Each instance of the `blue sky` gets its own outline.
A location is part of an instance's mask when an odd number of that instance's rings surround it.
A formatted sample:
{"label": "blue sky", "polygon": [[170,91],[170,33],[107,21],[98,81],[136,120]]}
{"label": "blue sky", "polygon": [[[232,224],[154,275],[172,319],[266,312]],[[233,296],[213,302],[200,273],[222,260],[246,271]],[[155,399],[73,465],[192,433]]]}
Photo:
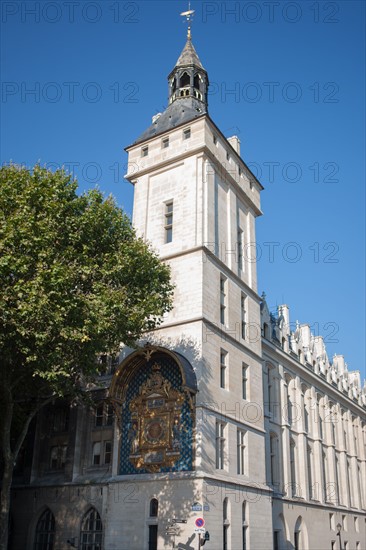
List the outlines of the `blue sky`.
{"label": "blue sky", "polygon": [[[309,322],[315,333],[325,335],[329,355],[343,353],[350,368],[365,374],[365,59],[365,5],[362,1],[235,2],[197,1],[191,3],[196,12],[192,39],[211,82],[209,114],[227,137],[237,132],[241,140],[242,156],[265,187],[262,197],[263,216],[257,222],[259,293],[265,290],[270,309],[274,310],[277,304],[286,303],[291,307],[291,321]],[[123,179],[127,158],[124,151],[150,123],[152,116],[165,108],[167,99],[167,77],[184,46],[186,29],[178,14],[187,8],[187,2],[179,0],[153,1],[104,1],[99,2],[27,1],[2,1],[2,96],[1,162],[13,161],[31,166],[38,161],[51,167],[65,165],[74,171],[82,189],[98,186],[107,194],[112,193],[128,213],[132,212],[133,188]]]}

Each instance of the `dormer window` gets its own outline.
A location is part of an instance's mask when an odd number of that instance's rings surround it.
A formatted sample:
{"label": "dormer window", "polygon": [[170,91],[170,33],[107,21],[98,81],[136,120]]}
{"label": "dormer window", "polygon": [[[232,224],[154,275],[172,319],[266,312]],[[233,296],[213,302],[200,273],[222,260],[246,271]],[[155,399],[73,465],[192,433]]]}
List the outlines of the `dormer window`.
{"label": "dormer window", "polygon": [[149,152],[148,146],[146,146],[142,148],[141,151],[141,156],[143,157],[147,157],[148,155],[148,150]]}
{"label": "dormer window", "polygon": [[183,131],[183,139],[185,140],[190,138],[191,136],[191,130],[192,129],[188,128],[184,130]]}

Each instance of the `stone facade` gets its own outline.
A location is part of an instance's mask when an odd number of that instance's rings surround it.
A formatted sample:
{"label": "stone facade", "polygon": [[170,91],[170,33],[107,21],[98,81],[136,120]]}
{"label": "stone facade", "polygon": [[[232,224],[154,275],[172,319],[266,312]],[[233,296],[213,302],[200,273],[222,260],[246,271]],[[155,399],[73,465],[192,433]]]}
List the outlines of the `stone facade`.
{"label": "stone facade", "polygon": [[[138,352],[123,347],[120,357],[106,364],[106,373],[94,394],[95,408],[69,408],[64,402],[42,412],[35,423],[14,479],[12,511],[12,549],[59,550],[74,547],[85,550],[197,549],[199,542],[194,520],[203,516],[210,539],[206,547],[215,550],[326,550],[338,548],[337,523],[342,524],[341,536],[347,550],[365,549],[366,471],[366,396],[358,374],[348,372],[342,356],[328,359],[322,338],[313,336],[308,325],[299,325],[291,331],[288,306],[280,306],[277,317],[270,314],[264,296],[258,296],[255,256],[255,218],[260,215],[260,194],[262,187],[240,157],[240,141],[235,137],[226,139],[207,114],[207,76],[189,39],[169,79],[170,106],[135,143],[128,148],[128,177],[135,189],[133,222],[139,234],[151,242],[163,260],[170,265],[175,288],[174,307],[156,332],[146,335]],[[174,523],[172,519],[184,519],[186,523]]]}

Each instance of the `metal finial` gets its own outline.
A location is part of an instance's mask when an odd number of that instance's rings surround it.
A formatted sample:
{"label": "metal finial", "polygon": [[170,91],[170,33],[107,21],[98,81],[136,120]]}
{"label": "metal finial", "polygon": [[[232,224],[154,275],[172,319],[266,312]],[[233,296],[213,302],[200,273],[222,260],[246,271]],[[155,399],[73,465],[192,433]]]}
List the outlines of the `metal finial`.
{"label": "metal finial", "polygon": [[191,4],[189,0],[188,7],[188,11],[183,12],[180,14],[181,16],[186,18],[186,22],[188,23],[187,37],[190,41],[191,39],[191,26],[193,21],[193,17],[195,12],[195,10],[191,10]]}

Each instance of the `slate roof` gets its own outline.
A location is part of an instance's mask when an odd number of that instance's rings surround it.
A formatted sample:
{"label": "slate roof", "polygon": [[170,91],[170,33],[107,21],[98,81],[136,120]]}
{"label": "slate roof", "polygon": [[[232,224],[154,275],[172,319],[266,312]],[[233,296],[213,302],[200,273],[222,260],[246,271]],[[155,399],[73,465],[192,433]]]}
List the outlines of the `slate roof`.
{"label": "slate roof", "polygon": [[173,128],[189,122],[198,118],[207,113],[206,105],[202,102],[190,97],[185,98],[179,98],[174,101],[168,107],[156,121],[150,125],[150,127],[142,133],[134,143],[134,145],[154,137],[172,129]]}
{"label": "slate roof", "polygon": [[198,67],[204,70],[204,69],[199,58],[190,38],[188,38],[185,46],[176,64],[176,67],[183,66],[189,66],[193,65]]}

